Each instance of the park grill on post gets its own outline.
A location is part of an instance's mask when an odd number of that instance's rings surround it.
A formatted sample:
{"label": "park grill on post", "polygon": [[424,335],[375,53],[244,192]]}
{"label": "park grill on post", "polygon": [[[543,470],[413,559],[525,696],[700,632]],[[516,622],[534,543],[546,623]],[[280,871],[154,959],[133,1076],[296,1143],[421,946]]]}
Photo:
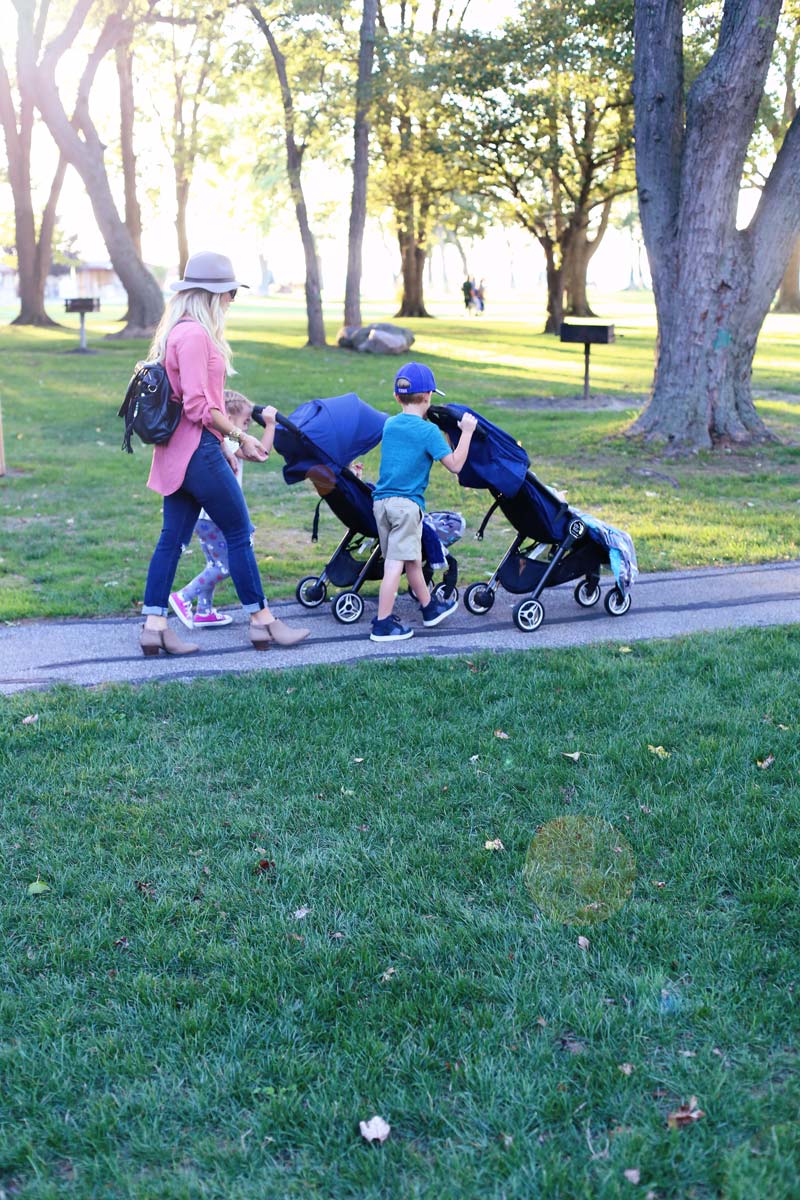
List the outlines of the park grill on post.
{"label": "park grill on post", "polygon": [[614,325],[593,323],[562,322],[560,329],[560,341],[568,343],[582,343],[584,347],[584,362],[585,360],[583,397],[585,404],[589,399],[589,378],[590,348],[592,344],[609,344],[614,342],[615,338]]}
{"label": "park grill on post", "polygon": [[100,310],[100,299],[96,297],[75,297],[65,299],[65,312],[70,313],[78,313],[80,317],[80,336],[79,347],[71,352],[78,353],[94,353],[88,349],[86,341],[85,316],[87,312],[95,312]]}

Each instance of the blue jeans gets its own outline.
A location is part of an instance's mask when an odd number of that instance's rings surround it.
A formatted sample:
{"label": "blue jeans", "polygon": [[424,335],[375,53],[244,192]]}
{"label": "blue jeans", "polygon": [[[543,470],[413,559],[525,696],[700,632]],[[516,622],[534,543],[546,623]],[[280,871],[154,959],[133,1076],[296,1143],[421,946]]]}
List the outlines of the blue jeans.
{"label": "blue jeans", "polygon": [[227,543],[230,575],[240,601],[246,611],[255,613],[266,606],[264,591],[251,542],[252,525],[242,491],[222,452],[219,442],[212,433],[204,429],[198,447],[189,462],[182,486],[175,493],[164,497],[162,531],[150,562],[144,596],[143,615],[167,616],[168,602],[181,552],[189,542],[202,507],[221,530]]}

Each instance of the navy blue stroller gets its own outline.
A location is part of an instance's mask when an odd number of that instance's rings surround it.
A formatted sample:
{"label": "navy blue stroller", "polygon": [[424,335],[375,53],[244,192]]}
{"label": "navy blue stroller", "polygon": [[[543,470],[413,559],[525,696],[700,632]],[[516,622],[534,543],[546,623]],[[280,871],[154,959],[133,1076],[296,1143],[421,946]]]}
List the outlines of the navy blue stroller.
{"label": "navy blue stroller", "polygon": [[[488,582],[471,584],[464,593],[465,607],[476,616],[491,610],[499,584],[513,594],[530,593],[512,609],[514,622],[523,633],[538,630],[545,616],[540,597],[544,589],[577,579],[574,596],[580,607],[591,608],[601,598],[600,575],[603,566],[612,569],[616,584],[605,593],[604,605],[610,616],[625,615],[631,606],[631,587],[638,572],[633,544],[629,535],[571,507],[544,485],[529,468],[530,460],[525,450],[509,435],[475,412],[478,424],[465,465],[459,475],[461,486],[487,490],[494,500],[476,536],[481,537],[493,512],[499,508],[516,531],[516,535]],[[455,446],[460,435],[458,421],[464,413],[475,411],[456,404],[430,407],[427,417],[441,428]]]}
{"label": "navy blue stroller", "polygon": [[[289,417],[277,414],[274,446],[284,459],[283,477],[288,485],[309,479],[320,497],[312,525],[312,540],[317,541],[321,504],[326,504],[347,531],[319,575],[306,576],[298,582],[295,595],[300,604],[309,609],[319,607],[327,598],[329,584],[340,590],[331,603],[334,618],[347,625],[360,619],[365,608],[360,589],[366,581],[382,579],[383,564],[372,507],[373,485],[359,477],[348,465],[380,443],[386,415],[366,404],[354,392],[339,396],[310,401],[299,406]],[[457,560],[444,549],[463,534],[464,521],[457,513],[427,514],[423,524],[423,569],[430,584],[435,571],[444,570],[443,579],[433,590],[438,599],[457,597]],[[254,407],[255,420],[261,421],[261,407]]]}

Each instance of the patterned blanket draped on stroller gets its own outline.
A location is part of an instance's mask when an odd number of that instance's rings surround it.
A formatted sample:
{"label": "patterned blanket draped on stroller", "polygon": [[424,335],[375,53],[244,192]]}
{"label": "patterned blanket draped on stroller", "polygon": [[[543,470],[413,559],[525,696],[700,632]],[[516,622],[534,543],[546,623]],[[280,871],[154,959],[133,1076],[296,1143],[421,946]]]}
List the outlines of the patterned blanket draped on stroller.
{"label": "patterned blanket draped on stroller", "polygon": [[[601,599],[600,568],[610,567],[616,584],[605,593],[604,605],[610,616],[623,616],[631,606],[630,589],[638,573],[634,544],[627,533],[570,507],[563,499],[543,484],[530,469],[529,455],[510,435],[475,412],[478,424],[465,465],[458,477],[461,486],[489,491],[494,500],[476,536],[481,537],[490,516],[498,507],[517,533],[488,582],[470,585],[464,594],[465,607],[476,616],[486,613],[493,607],[498,584],[513,594],[531,593],[513,608],[513,621],[522,632],[532,632],[540,626],[545,616],[540,597],[544,589],[578,579],[573,595],[580,606],[590,608]],[[457,404],[430,407],[428,415],[456,445],[459,437],[458,421],[464,413],[475,411]]]}
{"label": "patterned blanket draped on stroller", "polygon": [[[328,584],[341,590],[330,603],[334,617],[345,625],[357,621],[365,611],[360,589],[367,580],[381,580],[384,570],[372,508],[372,484],[360,478],[350,464],[379,444],[387,415],[371,407],[352,392],[339,396],[314,400],[301,405],[288,417],[277,414],[274,446],[284,459],[283,477],[289,485],[308,479],[320,497],[313,520],[312,540],[317,541],[320,507],[324,503],[347,530],[320,574],[305,577],[296,584],[296,598],[306,608],[316,608],[327,600]],[[463,534],[464,522],[459,513],[426,513],[422,535],[423,569],[429,582],[435,572],[443,571],[442,581],[433,590],[439,598],[457,595],[458,562],[446,549]],[[259,421],[260,409],[253,412]]]}

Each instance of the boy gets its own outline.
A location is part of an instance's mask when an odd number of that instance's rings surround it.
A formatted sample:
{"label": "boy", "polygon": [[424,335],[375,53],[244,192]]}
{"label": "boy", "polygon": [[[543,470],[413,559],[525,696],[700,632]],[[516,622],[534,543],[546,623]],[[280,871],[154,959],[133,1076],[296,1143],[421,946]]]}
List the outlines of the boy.
{"label": "boy", "polygon": [[421,546],[422,518],[432,462],[439,461],[454,474],[458,474],[465,464],[473,432],[477,425],[476,417],[467,413],[458,421],[462,434],[456,449],[452,451],[440,430],[425,419],[434,392],[444,395],[436,386],[433,373],[426,365],[412,362],[404,365],[396,375],[394,392],[403,411],[385,422],[382,440],[380,474],[373,496],[373,506],[384,562],[384,571],[379,593],[378,614],[372,623],[371,641],[398,641],[413,637],[413,630],[403,626],[393,612],[395,597],[404,568],[411,589],[421,606],[423,623],[427,628],[437,625],[457,610],[457,599],[442,602],[432,599],[423,574]]}

